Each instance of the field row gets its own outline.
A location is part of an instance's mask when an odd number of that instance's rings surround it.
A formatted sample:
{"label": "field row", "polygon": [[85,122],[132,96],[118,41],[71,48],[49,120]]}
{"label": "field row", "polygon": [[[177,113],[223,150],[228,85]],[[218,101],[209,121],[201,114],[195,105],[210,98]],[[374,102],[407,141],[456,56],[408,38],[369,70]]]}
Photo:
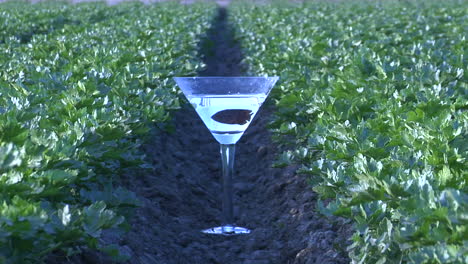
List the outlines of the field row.
{"label": "field row", "polygon": [[[276,142],[290,149],[280,156],[275,166],[301,163],[300,173],[310,176],[312,187],[323,197],[316,207],[325,215],[348,218],[356,231],[347,250],[354,263],[467,263],[468,211],[467,173],[468,157],[468,105],[466,28],[468,28],[467,2],[453,0],[441,4],[435,1],[319,3],[264,5],[237,3],[230,7],[230,19],[245,53],[250,75],[278,75],[281,79],[270,95],[278,108],[271,126]],[[138,3],[124,3],[110,7],[102,3],[65,4],[60,2],[46,2],[34,5],[12,2],[0,4],[0,185],[0,263],[37,263],[51,252],[64,251],[66,255],[77,253],[81,245],[100,249],[122,260],[115,245],[104,246],[99,243],[102,230],[111,228],[124,232],[133,208],[139,203],[134,194],[116,186],[120,176],[131,170],[151,169],[138,149],[153,124],[160,124],[170,119],[170,112],[179,107],[179,95],[171,76],[193,76],[203,67],[198,52],[199,42],[209,28],[216,9],[214,4],[202,3],[187,5],[164,3],[146,6]]]}
{"label": "field row", "polygon": [[232,9],[230,17],[247,56],[245,60],[250,67],[250,74],[263,75],[280,75],[281,82],[272,94],[278,108],[272,126],[277,141],[290,149],[278,159],[277,167],[293,163],[303,164],[299,172],[310,176],[313,188],[327,203],[319,202],[316,207],[324,214],[344,217],[351,220],[356,230],[348,250],[353,263],[467,263],[468,211],[467,173],[468,161],[468,105],[466,28],[468,27],[467,2],[406,1],[402,2],[384,2],[312,3],[299,6],[255,7],[240,3]]}
{"label": "field row", "polygon": [[138,204],[136,196],[116,184],[125,172],[151,168],[138,149],[152,125],[167,121],[171,110],[179,108],[178,93],[171,78],[180,75],[194,75],[202,65],[198,52],[198,42],[209,26],[216,9],[214,4],[179,5],[173,2],[147,6],[137,3],[126,3],[109,7],[102,3],[87,3],[72,5],[56,2],[47,2],[34,5],[14,2],[0,4],[0,244],[0,263],[37,263],[50,252],[61,250],[67,255],[75,254],[81,245],[101,249],[118,258],[122,258],[113,245],[103,247],[99,242],[102,230],[112,228],[117,232],[128,229],[125,219],[131,215],[131,209]]}

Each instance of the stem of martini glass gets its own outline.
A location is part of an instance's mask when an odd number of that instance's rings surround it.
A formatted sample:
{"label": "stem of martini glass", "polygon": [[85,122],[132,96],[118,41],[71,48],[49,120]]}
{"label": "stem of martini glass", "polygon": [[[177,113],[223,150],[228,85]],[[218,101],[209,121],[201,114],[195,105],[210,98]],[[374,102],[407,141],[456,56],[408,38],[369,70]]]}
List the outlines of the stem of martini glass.
{"label": "stem of martini glass", "polygon": [[[234,168],[235,144],[221,144],[220,149],[222,161],[223,175],[223,196],[222,200],[223,220],[223,226],[227,226],[232,227],[234,223],[233,208],[233,181],[232,183]],[[225,230],[231,232],[234,230]]]}

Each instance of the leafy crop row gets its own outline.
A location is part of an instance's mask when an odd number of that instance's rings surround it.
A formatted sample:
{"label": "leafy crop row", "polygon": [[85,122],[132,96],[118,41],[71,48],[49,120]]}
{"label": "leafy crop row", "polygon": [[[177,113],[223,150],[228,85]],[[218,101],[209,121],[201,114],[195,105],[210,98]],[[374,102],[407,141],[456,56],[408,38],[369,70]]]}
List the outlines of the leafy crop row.
{"label": "leafy crop row", "polygon": [[29,42],[33,35],[42,34],[48,34],[56,30],[60,30],[67,25],[91,25],[110,18],[114,15],[122,15],[131,12],[132,8],[126,9],[119,7],[106,7],[105,2],[98,2],[91,4],[87,3],[85,4],[69,5],[64,1],[60,3],[57,1],[50,1],[40,2],[33,5],[23,2],[11,1],[2,4],[2,10],[0,14],[0,43],[4,43],[7,39],[12,38],[18,39],[23,43]]}
{"label": "leafy crop row", "polygon": [[237,29],[237,35],[245,50],[252,74],[280,75],[281,81],[273,93],[278,109],[273,126],[277,140],[289,146],[289,150],[282,155],[280,163],[296,162],[303,165],[300,172],[311,176],[314,188],[329,204],[319,203],[317,208],[325,214],[351,218],[356,231],[348,248],[349,255],[354,263],[467,263],[468,211],[468,116],[467,55],[466,35],[468,26],[467,1],[416,1],[362,2],[352,1],[345,3],[313,3],[296,6],[260,6],[236,5],[232,10],[230,19]]}
{"label": "leafy crop row", "polygon": [[187,6],[165,3],[146,6],[138,3],[127,3],[109,7],[98,2],[74,5],[52,2],[30,6],[19,2],[1,4],[0,79],[0,263],[37,263],[50,252],[61,250],[67,255],[77,252],[83,245],[117,254],[114,246],[104,246],[99,243],[102,230],[112,228],[119,233],[126,228],[125,220],[130,208],[138,204],[135,195],[115,185],[123,173],[148,167],[138,149],[152,122],[163,122],[167,120],[169,111],[178,107],[178,97],[171,80],[172,76],[194,74],[202,64],[197,57],[198,39],[208,28],[215,9],[212,4],[198,4]]}

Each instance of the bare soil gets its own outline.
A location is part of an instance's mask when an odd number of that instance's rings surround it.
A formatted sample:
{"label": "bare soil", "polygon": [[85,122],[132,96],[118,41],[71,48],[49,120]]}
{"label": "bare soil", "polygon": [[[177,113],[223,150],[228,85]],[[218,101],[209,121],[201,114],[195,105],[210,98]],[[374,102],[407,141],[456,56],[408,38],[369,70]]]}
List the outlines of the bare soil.
{"label": "bare soil", "polygon": [[[173,113],[172,125],[176,128],[172,133],[156,128],[142,149],[156,168],[154,173],[143,172],[130,174],[125,177],[123,185],[137,194],[142,203],[131,223],[132,229],[121,237],[108,231],[103,239],[107,242],[117,243],[121,251],[131,257],[128,263],[135,264],[211,264],[276,264],[349,263],[345,250],[351,229],[339,219],[327,219],[315,211],[317,198],[305,176],[296,174],[297,165],[284,168],[271,168],[280,151],[271,141],[271,135],[267,127],[275,108],[268,99],[246,132],[237,145],[235,185],[235,212],[237,224],[252,229],[252,234],[227,237],[203,234],[200,230],[220,224],[222,191],[219,146],[190,105],[183,105],[181,109]],[[242,63],[242,52],[238,43],[233,39],[232,30],[226,21],[227,11],[221,8],[207,37],[201,45],[207,69],[198,75],[205,76],[240,76],[247,69]],[[74,258],[67,263],[112,263],[108,258],[99,253],[88,251]],[[59,263],[51,259],[50,264]]]}

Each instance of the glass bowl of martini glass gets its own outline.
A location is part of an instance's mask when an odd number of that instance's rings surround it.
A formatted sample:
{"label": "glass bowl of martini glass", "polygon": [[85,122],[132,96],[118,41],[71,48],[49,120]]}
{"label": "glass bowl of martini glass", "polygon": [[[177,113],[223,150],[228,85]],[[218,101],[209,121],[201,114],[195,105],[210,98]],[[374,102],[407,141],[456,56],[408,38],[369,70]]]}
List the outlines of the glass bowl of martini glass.
{"label": "glass bowl of martini glass", "polygon": [[276,82],[280,78],[276,77],[174,77],[175,81],[215,139],[220,143],[220,149],[223,175],[222,180],[223,191],[222,200],[222,209],[223,215],[221,225],[203,230],[202,233],[227,235],[246,234],[251,233],[250,229],[244,227],[236,226],[234,222],[233,203],[233,179],[234,165],[235,145],[248,127],[261,106]]}

